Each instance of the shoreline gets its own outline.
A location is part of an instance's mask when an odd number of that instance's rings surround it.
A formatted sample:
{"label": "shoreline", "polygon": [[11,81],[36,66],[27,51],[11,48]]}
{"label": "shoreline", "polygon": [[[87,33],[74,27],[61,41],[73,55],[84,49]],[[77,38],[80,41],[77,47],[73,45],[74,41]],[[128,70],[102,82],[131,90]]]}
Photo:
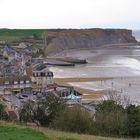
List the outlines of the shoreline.
{"label": "shoreline", "polygon": [[[82,100],[87,100],[91,101],[102,97],[103,95],[107,94],[108,90],[101,90],[97,91],[89,89],[78,87],[74,86],[74,89],[78,92],[82,94]],[[70,83],[75,82],[84,82],[99,81],[104,81],[112,79],[112,78],[105,77],[93,78],[84,78],[74,77],[76,78],[72,77],[74,78],[54,78],[54,82],[59,85],[65,85],[70,86],[69,82]]]}
{"label": "shoreline", "polygon": [[96,77],[98,78],[93,77],[89,78],[91,77],[84,78],[78,77],[73,77],[69,78],[54,78],[54,82],[60,85],[62,84],[66,84],[74,82],[85,82],[98,81],[104,81],[109,80],[114,78],[112,77]]}

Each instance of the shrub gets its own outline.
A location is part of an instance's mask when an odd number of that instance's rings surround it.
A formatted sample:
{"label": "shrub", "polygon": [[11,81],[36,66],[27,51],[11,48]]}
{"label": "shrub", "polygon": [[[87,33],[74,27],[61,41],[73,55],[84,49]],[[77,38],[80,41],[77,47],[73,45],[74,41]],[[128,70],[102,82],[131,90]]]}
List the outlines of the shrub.
{"label": "shrub", "polygon": [[94,124],[94,126],[93,133],[97,134],[111,136],[109,135],[117,136],[121,136],[125,134],[126,132],[127,115],[126,111],[125,110],[122,106],[117,104],[114,101],[110,100],[106,100],[108,101],[103,101],[103,103],[102,103],[98,105],[97,104],[96,120]]}
{"label": "shrub", "polygon": [[37,103],[35,102],[29,101],[23,105],[23,106],[19,112],[20,120],[20,121],[27,122],[34,122],[38,121],[41,125],[50,126],[48,125],[52,122],[59,112],[63,110],[65,106],[65,102],[58,97],[57,97],[52,94],[51,94],[48,96],[43,97],[43,99],[40,99]]}
{"label": "shrub", "polygon": [[59,112],[61,112],[65,107],[65,101],[60,98],[55,96],[51,94],[52,95],[47,96],[39,101],[37,105],[36,113],[35,117],[37,121],[38,120],[42,125],[47,125],[48,127],[50,123],[58,116]]}
{"label": "shrub", "polygon": [[27,122],[34,122],[35,118],[35,114],[36,110],[34,102],[33,102],[29,100],[29,101],[26,102],[23,106],[19,112],[19,117],[20,121]]}
{"label": "shrub", "polygon": [[9,117],[5,110],[5,106],[0,102],[0,120],[8,120],[9,118]]}
{"label": "shrub", "polygon": [[64,131],[68,131],[80,133],[90,133],[92,129],[93,119],[93,118],[90,113],[76,106],[76,107],[71,108],[67,108],[59,114],[59,116],[55,119],[53,123],[53,126],[55,129],[59,129]]}
{"label": "shrub", "polygon": [[128,121],[127,123],[128,135],[133,136],[135,136],[140,137],[140,106],[131,105],[127,107]]}

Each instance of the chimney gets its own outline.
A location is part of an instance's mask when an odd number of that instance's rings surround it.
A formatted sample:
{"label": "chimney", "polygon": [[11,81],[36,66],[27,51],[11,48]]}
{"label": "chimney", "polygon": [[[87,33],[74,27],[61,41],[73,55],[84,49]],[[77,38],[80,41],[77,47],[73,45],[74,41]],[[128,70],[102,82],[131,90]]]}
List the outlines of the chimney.
{"label": "chimney", "polygon": [[26,75],[31,77],[33,75],[32,66],[28,66],[26,69]]}

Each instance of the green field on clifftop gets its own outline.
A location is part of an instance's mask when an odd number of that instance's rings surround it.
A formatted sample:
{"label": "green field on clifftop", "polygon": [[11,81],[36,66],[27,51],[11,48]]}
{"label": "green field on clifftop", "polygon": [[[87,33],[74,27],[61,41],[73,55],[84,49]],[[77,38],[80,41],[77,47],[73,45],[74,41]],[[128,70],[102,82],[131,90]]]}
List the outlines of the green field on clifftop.
{"label": "green field on clifftop", "polygon": [[22,38],[26,37],[30,37],[32,36],[36,37],[40,39],[42,38],[44,32],[46,32],[46,29],[0,29],[0,39],[1,43],[3,41],[7,43],[11,43],[10,44],[14,42],[19,42]]}
{"label": "green field on clifftop", "polygon": [[0,36],[15,36],[22,37],[35,35],[39,37],[41,37],[43,33],[43,32],[47,31],[44,29],[0,29]]}

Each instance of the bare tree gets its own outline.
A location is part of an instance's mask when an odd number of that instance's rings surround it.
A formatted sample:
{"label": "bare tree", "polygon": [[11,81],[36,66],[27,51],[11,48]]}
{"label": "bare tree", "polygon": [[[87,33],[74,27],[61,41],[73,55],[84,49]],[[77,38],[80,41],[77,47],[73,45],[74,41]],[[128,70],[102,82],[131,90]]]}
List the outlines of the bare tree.
{"label": "bare tree", "polygon": [[115,103],[124,106],[122,107],[126,107],[130,105],[131,103],[130,97],[127,95],[123,95],[119,93],[116,91],[110,90],[106,96],[102,98],[101,102],[105,100],[110,100],[115,101]]}

